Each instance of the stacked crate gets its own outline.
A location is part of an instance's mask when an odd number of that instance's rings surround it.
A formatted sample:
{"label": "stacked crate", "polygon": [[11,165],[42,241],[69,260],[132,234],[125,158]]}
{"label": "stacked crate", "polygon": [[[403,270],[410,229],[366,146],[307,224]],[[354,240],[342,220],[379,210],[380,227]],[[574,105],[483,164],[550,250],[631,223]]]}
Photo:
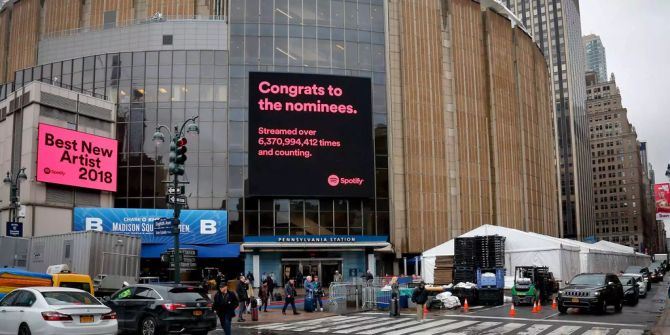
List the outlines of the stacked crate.
{"label": "stacked crate", "polygon": [[476,275],[475,270],[477,266],[476,257],[476,253],[475,238],[469,237],[463,238],[456,238],[454,246],[455,253],[454,254],[454,283],[467,282],[475,283],[476,279]]}
{"label": "stacked crate", "polygon": [[436,262],[434,274],[434,283],[440,285],[445,285],[449,284],[453,282],[454,260],[454,256],[436,256]]}
{"label": "stacked crate", "polygon": [[505,264],[505,249],[504,245],[505,241],[505,237],[497,235],[490,235],[486,236],[479,236],[475,237],[475,256],[478,269],[479,268],[493,269],[504,268]]}

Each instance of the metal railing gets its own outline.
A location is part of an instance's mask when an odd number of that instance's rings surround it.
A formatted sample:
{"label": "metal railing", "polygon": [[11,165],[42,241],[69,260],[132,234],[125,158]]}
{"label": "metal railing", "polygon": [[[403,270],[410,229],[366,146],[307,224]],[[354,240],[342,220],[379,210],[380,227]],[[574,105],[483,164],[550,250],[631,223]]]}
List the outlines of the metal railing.
{"label": "metal railing", "polygon": [[[391,290],[389,286],[390,278],[379,277],[371,280],[367,280],[360,278],[355,278],[347,282],[334,282],[330,284],[328,301],[325,308],[330,312],[340,314],[351,312],[375,310],[384,310],[390,308],[391,296]],[[409,284],[401,284],[398,288],[408,288]]]}
{"label": "metal railing", "polygon": [[41,39],[46,40],[64,37],[86,32],[92,32],[127,27],[136,25],[156,23],[171,21],[227,21],[227,16],[221,15],[215,15],[211,16],[207,15],[180,15],[160,16],[154,15],[154,16],[137,19],[133,19],[117,22],[113,25],[104,25],[71,29],[45,33],[42,34]]}

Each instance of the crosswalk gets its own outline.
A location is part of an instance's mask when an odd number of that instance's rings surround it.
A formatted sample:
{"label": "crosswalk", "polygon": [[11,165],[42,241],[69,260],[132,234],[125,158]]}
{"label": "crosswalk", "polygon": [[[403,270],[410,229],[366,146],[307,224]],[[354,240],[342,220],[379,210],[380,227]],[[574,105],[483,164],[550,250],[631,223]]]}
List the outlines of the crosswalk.
{"label": "crosswalk", "polygon": [[435,317],[419,322],[410,317],[390,318],[378,315],[362,314],[354,314],[345,316],[335,316],[314,320],[280,323],[273,323],[242,327],[241,328],[271,331],[292,332],[307,334],[340,334],[363,335],[471,335],[479,334],[486,335],[504,335],[508,334],[527,335],[641,335],[645,332],[643,327],[627,327],[615,324],[609,325],[583,323],[573,324],[569,322],[562,323],[527,319],[519,320],[493,319],[467,319],[455,317]]}

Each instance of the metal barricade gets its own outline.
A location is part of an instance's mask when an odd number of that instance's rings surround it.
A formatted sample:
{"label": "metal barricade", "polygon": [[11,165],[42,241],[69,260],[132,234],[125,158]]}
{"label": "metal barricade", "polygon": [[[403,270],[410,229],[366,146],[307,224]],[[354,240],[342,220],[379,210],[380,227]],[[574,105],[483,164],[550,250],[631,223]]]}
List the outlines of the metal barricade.
{"label": "metal barricade", "polygon": [[[334,282],[330,284],[328,300],[326,303],[326,309],[330,312],[340,314],[359,311],[380,310],[389,310],[391,299],[391,290],[388,284],[388,279],[383,278],[367,281],[360,278],[356,278],[348,282]],[[408,284],[401,284],[399,288],[406,288]]]}

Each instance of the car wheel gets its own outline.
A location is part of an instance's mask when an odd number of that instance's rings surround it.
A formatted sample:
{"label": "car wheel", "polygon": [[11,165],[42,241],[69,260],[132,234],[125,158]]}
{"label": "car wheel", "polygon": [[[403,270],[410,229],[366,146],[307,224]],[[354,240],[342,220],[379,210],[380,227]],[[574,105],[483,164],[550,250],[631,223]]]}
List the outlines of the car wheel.
{"label": "car wheel", "polygon": [[24,324],[20,326],[18,334],[21,335],[31,335],[31,332],[29,326],[25,324]]}
{"label": "car wheel", "polygon": [[560,305],[559,304],[558,309],[559,313],[564,314],[566,314],[568,309],[567,307]]}
{"label": "car wheel", "polygon": [[623,307],[623,299],[621,299],[615,306],[615,312],[619,313],[620,312],[622,311]]}
{"label": "car wheel", "polygon": [[143,318],[140,324],[140,334],[143,335],[152,335],[156,334],[157,327],[157,323],[156,319],[150,316]]}

